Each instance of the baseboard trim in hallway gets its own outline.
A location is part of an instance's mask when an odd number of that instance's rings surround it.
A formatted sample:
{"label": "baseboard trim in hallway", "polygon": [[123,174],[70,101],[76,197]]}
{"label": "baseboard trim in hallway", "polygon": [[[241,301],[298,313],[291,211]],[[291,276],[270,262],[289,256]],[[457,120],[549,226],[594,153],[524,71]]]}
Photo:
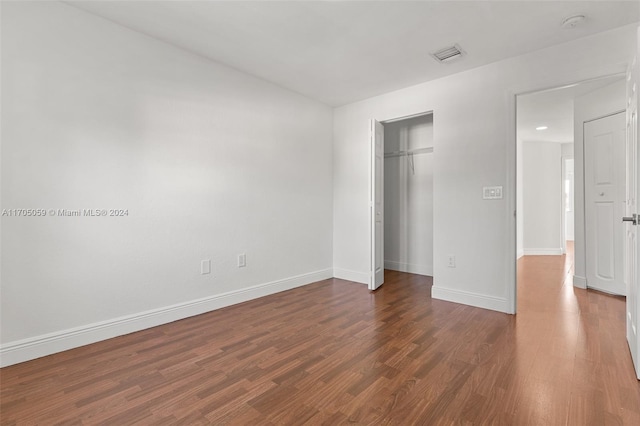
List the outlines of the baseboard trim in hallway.
{"label": "baseboard trim in hallway", "polygon": [[493,297],[485,295],[464,291],[433,286],[432,291],[432,298],[457,303],[500,312],[509,312],[508,301],[504,298]]}

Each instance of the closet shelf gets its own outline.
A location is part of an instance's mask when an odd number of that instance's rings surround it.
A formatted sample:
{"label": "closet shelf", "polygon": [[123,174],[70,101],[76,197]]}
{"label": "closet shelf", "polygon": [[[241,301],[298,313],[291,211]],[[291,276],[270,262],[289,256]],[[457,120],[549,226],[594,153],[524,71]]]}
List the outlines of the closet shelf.
{"label": "closet shelf", "polygon": [[385,158],[396,157],[411,155],[426,153],[432,153],[433,151],[433,147],[427,147],[423,148],[418,148],[410,150],[404,151],[396,151],[385,153],[384,156]]}

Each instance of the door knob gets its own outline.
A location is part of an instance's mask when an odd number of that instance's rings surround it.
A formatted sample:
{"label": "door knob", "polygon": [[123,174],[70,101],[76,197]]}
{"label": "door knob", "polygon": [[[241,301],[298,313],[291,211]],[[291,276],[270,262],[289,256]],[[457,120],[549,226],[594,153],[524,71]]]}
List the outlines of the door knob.
{"label": "door knob", "polygon": [[624,222],[632,222],[633,225],[637,225],[638,223],[638,215],[634,213],[632,216],[633,217],[623,217],[622,220]]}

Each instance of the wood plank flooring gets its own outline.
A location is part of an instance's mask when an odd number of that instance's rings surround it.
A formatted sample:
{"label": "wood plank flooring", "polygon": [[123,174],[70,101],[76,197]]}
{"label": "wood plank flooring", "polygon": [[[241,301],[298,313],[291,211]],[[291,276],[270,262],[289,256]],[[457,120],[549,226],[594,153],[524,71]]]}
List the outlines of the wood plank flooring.
{"label": "wood plank flooring", "polygon": [[429,277],[386,271],[384,286],[373,294],[362,285],[336,279],[328,280],[184,320],[9,367],[0,370],[0,421],[1,425],[163,424],[268,425],[325,424],[454,425],[497,424],[512,425],[640,425],[640,385],[634,376],[624,334],[624,299],[573,288],[570,281],[571,256],[534,256],[519,260],[519,314],[515,316],[430,299],[431,281]]}

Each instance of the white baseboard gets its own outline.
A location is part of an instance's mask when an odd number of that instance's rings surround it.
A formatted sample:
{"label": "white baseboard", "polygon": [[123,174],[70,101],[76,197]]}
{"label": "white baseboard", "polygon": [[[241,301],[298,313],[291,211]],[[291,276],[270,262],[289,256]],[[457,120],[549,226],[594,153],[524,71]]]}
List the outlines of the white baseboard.
{"label": "white baseboard", "polygon": [[523,249],[523,254],[526,255],[560,255],[564,254],[562,248],[527,248]]}
{"label": "white baseboard", "polygon": [[508,302],[505,298],[501,298],[470,292],[433,286],[432,289],[432,298],[477,307],[505,313],[509,312]]}
{"label": "white baseboard", "polygon": [[368,285],[370,276],[369,273],[363,272],[353,271],[345,269],[337,268],[333,268],[333,277],[344,280],[351,281],[363,284]]}
{"label": "white baseboard", "polygon": [[0,347],[0,368],[74,348],[164,324],[261,297],[334,277],[332,268],[309,273],[195,300],[83,326],[51,333],[5,344]]}
{"label": "white baseboard", "polygon": [[386,260],[385,259],[384,264],[385,269],[422,275],[433,276],[433,265],[421,265],[405,263]]}
{"label": "white baseboard", "polygon": [[525,249],[518,249],[517,252],[517,259],[518,259],[524,256],[525,255],[524,250]]}
{"label": "white baseboard", "polygon": [[587,288],[587,281],[586,277],[583,277],[575,275],[573,277],[573,283],[574,287],[585,289]]}

